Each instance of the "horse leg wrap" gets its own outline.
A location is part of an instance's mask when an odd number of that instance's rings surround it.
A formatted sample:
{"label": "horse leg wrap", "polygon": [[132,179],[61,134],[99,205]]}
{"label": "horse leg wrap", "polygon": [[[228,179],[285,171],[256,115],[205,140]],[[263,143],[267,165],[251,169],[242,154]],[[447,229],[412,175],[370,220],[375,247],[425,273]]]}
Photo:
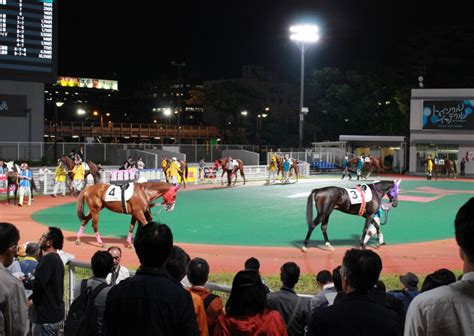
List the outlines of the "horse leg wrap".
{"label": "horse leg wrap", "polygon": [[130,246],[132,243],[132,239],[133,233],[131,232],[129,232],[127,238],[127,242]]}
{"label": "horse leg wrap", "polygon": [[99,233],[100,232],[96,232],[95,236],[96,236],[97,243],[102,245],[103,243],[103,242]]}
{"label": "horse leg wrap", "polygon": [[84,230],[84,226],[81,226],[77,234],[77,239],[80,239],[82,237]]}

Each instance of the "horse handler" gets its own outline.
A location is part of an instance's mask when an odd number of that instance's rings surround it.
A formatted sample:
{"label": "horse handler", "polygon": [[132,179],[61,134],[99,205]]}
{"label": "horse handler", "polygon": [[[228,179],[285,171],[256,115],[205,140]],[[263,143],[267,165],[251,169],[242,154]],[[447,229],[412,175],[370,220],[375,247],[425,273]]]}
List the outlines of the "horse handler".
{"label": "horse handler", "polygon": [[76,165],[73,169],[73,192],[77,194],[79,194],[82,189],[83,189],[84,185],[85,173],[85,169],[81,162],[76,161]]}
{"label": "horse handler", "polygon": [[176,185],[178,184],[178,178],[180,171],[181,173],[181,168],[176,158],[177,157],[173,157],[169,168],[167,174],[168,172],[168,178],[171,184]]}
{"label": "horse handler", "polygon": [[229,186],[230,187],[232,183],[232,176],[234,168],[234,161],[231,156],[230,158],[229,156],[225,169],[226,169],[228,182],[227,186]]}
{"label": "horse handler", "polygon": [[432,176],[433,166],[433,159],[432,161],[431,156],[428,156],[427,162],[426,165],[426,170],[427,180],[431,180]]}
{"label": "horse handler", "polygon": [[270,180],[272,180],[272,183],[275,183],[277,170],[277,163],[276,156],[274,155],[272,155],[270,164],[269,165],[268,169],[269,173],[267,182],[270,183]]}
{"label": "horse handler", "polygon": [[65,196],[66,190],[66,185],[67,171],[63,164],[61,160],[59,158],[58,162],[58,166],[55,169],[55,182],[53,194],[50,196],[55,197],[57,193],[62,191],[62,195]]}
{"label": "horse handler", "polygon": [[19,184],[19,201],[18,206],[23,206],[23,201],[25,196],[29,197],[28,198],[28,205],[31,206],[32,196],[31,185],[31,181],[33,177],[31,170],[28,169],[28,166],[25,162],[21,164],[21,171],[19,175],[19,179],[21,180]]}
{"label": "horse handler", "polygon": [[374,214],[374,216],[373,221],[378,225],[379,229],[379,234],[377,237],[377,230],[374,224],[370,223],[363,241],[363,245],[365,246],[371,237],[375,236],[378,238],[379,244],[380,245],[385,245],[383,234],[381,230],[381,225],[380,227],[381,221],[382,211],[382,207],[379,207],[378,211]]}

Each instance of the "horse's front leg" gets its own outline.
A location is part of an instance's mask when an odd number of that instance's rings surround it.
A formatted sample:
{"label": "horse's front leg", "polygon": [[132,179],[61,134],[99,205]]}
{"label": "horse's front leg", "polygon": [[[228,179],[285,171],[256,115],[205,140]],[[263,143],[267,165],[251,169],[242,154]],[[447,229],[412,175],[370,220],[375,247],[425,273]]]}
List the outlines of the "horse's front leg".
{"label": "horse's front leg", "polygon": [[223,169],[221,177],[221,186],[223,186],[224,182],[223,177],[226,172],[226,171],[227,170]]}

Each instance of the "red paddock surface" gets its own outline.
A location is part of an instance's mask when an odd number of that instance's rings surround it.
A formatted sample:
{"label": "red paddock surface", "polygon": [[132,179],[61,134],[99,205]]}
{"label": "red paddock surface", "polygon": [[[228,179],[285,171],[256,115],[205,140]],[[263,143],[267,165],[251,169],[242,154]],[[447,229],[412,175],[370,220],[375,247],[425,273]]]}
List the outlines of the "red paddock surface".
{"label": "red paddock surface", "polygon": [[[307,253],[302,253],[297,247],[257,247],[190,244],[175,242],[181,246],[193,257],[202,257],[209,261],[212,273],[227,272],[235,272],[242,269],[244,261],[251,256],[257,257],[261,263],[261,272],[268,274],[278,274],[280,266],[284,263],[291,260],[299,264],[303,273],[314,274],[322,269],[331,269],[340,264],[347,247],[338,247],[332,252],[313,247],[309,249]],[[374,250],[383,258],[383,274],[400,274],[410,271],[418,273],[428,273],[443,267],[453,269],[462,269],[462,263],[459,257],[458,248],[454,239],[448,239],[421,243],[388,245]],[[30,215],[35,211],[75,201],[74,197],[54,198],[47,196],[36,196],[32,206],[17,207],[12,205],[0,204],[0,220],[14,223],[19,229],[21,233],[21,242],[32,241],[37,241],[47,227],[32,220]],[[95,236],[84,236],[81,245],[75,246],[75,232],[65,232],[65,243],[64,250],[75,255],[78,260],[89,261],[94,252],[102,248],[95,243]],[[102,237],[106,246],[117,245],[123,248],[122,264],[129,266],[137,267],[139,263],[134,250],[125,248],[125,239]]]}

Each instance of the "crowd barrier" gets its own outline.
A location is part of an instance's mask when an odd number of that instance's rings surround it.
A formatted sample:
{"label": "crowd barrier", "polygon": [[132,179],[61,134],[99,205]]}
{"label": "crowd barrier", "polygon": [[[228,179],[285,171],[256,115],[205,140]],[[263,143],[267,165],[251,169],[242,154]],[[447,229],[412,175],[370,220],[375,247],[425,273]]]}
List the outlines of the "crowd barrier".
{"label": "crowd barrier", "polygon": [[[135,182],[143,178],[149,181],[167,181],[162,169],[124,170],[118,170],[113,168],[105,167],[101,174],[100,183],[117,184]],[[222,177],[222,170],[216,170],[212,164],[206,164],[201,174],[198,165],[189,165],[187,183],[201,184],[226,183],[227,179],[226,173]],[[49,195],[53,193],[55,180],[54,167],[48,167],[49,172],[43,174],[39,174],[39,168],[32,168],[33,175],[37,189],[35,193]],[[263,181],[268,179],[268,167],[263,165],[251,165],[244,168],[246,179],[248,181]],[[300,176],[310,176],[310,165],[306,163],[302,163],[298,165]],[[6,175],[0,175],[0,193],[6,193]],[[85,185],[92,185],[94,182],[92,176],[89,175]],[[243,180],[238,171],[238,181],[242,182]],[[10,192],[14,191],[11,188]]]}
{"label": "crowd barrier", "polygon": [[[91,267],[90,263],[72,260],[68,263],[67,278],[67,291],[65,300],[66,306],[66,311],[67,311],[75,298],[77,297],[80,290],[80,282],[84,279],[89,278],[92,274]],[[220,296],[225,302],[228,297],[231,290],[231,286],[211,282],[207,282],[205,286],[208,289],[213,293]],[[131,277],[135,275],[135,271],[130,269],[129,269]]]}

